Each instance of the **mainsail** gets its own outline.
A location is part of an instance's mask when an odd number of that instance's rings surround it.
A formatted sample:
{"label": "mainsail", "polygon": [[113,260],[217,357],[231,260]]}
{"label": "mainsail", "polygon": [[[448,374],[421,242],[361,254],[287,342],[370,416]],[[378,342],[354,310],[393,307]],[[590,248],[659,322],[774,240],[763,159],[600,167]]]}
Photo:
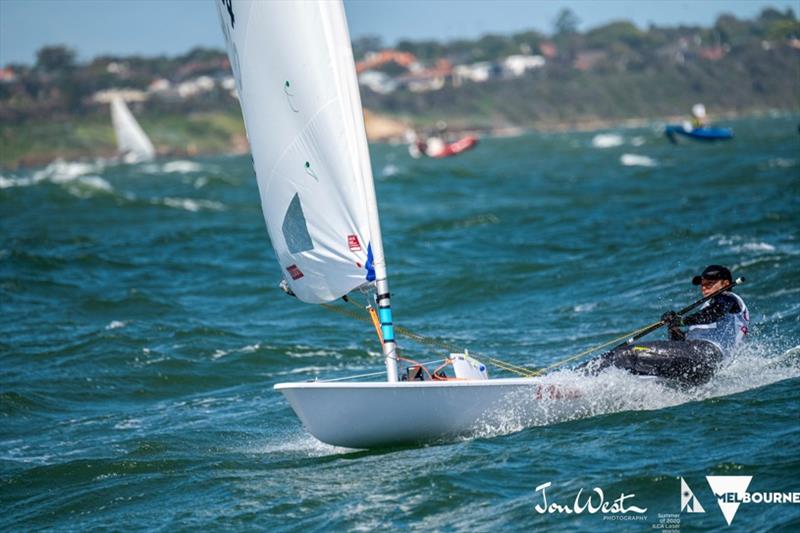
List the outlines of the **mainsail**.
{"label": "mainsail", "polygon": [[123,156],[127,162],[149,161],[155,157],[155,150],[151,142],[128,108],[123,99],[118,94],[110,100],[112,123],[117,139],[118,150]]}
{"label": "mainsail", "polygon": [[352,53],[343,7],[340,2],[233,1],[218,0],[218,7],[251,147],[265,221],[284,279],[293,293],[302,301],[313,303],[330,302],[375,279],[375,267],[383,267],[382,250],[372,174]]}

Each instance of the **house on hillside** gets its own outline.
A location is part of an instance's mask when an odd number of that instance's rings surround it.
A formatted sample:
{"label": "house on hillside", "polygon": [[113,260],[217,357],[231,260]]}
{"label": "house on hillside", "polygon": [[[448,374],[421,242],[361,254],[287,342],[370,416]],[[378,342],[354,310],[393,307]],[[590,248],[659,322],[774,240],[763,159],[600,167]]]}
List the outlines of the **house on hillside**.
{"label": "house on hillside", "polygon": [[517,78],[523,76],[525,72],[543,67],[546,63],[545,57],[538,55],[524,55],[518,54],[506,57],[503,61],[502,66],[505,76],[511,78]]}
{"label": "house on hillside", "polygon": [[16,73],[14,72],[12,68],[8,67],[6,68],[0,68],[0,83],[14,83],[17,79]]}
{"label": "house on hillside", "polygon": [[358,74],[370,70],[374,70],[387,64],[393,63],[406,70],[411,71],[421,70],[422,68],[417,59],[413,54],[389,49],[378,52],[372,52],[367,54],[364,60],[356,63],[356,70]]}
{"label": "house on hillside", "polygon": [[136,102],[144,102],[148,100],[149,96],[145,91],[134,89],[108,89],[95,92],[90,100],[98,104],[110,104],[115,97],[120,97],[125,101],[129,103]]}
{"label": "house on hillside", "polygon": [[406,75],[396,78],[398,85],[406,88],[412,92],[423,92],[434,91],[442,89],[448,80],[452,78],[453,72],[453,68],[450,62],[444,59],[439,59],[434,67],[413,71]]}
{"label": "house on hillside", "polygon": [[465,81],[470,81],[474,83],[482,83],[500,77],[502,73],[502,66],[489,62],[480,62],[468,65],[458,65],[454,67],[452,72],[453,80],[453,86],[458,87]]}
{"label": "house on hillside", "polygon": [[185,99],[193,97],[203,93],[209,92],[215,88],[215,81],[209,76],[204,75],[184,81],[177,85],[177,92],[180,98]]}
{"label": "house on hillside", "polygon": [[540,54],[546,58],[546,59],[551,60],[558,56],[558,50],[556,46],[553,42],[549,41],[545,41],[540,43],[539,48]]}
{"label": "house on hillside", "polygon": [[170,90],[172,85],[168,79],[162,78],[157,78],[151,82],[148,86],[148,93],[153,94],[164,93]]}
{"label": "house on hillside", "polygon": [[729,50],[729,46],[725,45],[725,46],[702,47],[697,51],[697,55],[701,58],[710,61],[718,61],[722,59],[726,55]]}
{"label": "house on hillside", "polygon": [[586,71],[592,70],[598,63],[605,60],[609,57],[607,52],[603,50],[587,50],[579,52],[573,63],[573,65],[577,70]]}
{"label": "house on hillside", "polygon": [[398,85],[396,81],[387,74],[383,72],[374,70],[366,70],[358,74],[358,79],[359,85],[367,87],[372,91],[379,94],[389,94],[396,90]]}

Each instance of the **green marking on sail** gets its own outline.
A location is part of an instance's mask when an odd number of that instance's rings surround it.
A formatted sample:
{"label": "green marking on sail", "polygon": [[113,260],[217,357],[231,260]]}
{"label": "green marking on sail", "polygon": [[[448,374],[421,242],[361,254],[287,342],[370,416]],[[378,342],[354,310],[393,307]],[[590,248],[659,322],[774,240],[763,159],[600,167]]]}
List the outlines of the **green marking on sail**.
{"label": "green marking on sail", "polygon": [[304,166],[306,170],[306,173],[312,177],[316,180],[319,181],[319,179],[311,167],[310,161],[306,161]]}
{"label": "green marking on sail", "polygon": [[291,99],[294,95],[289,92],[289,90],[291,86],[289,81],[285,79],[284,88],[284,93],[285,93],[287,97],[287,101],[291,110],[296,113],[300,112],[299,111],[294,105]]}

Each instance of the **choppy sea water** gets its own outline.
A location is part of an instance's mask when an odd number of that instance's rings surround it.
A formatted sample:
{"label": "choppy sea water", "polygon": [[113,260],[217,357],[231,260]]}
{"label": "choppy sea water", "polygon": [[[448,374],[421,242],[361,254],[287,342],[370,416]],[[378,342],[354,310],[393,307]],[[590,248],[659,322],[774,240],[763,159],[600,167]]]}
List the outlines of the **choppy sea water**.
{"label": "choppy sea water", "polygon": [[[249,157],[207,157],[127,166],[96,163],[65,163],[0,176],[0,499],[0,530],[175,529],[371,530],[412,528],[426,530],[653,530],[667,514],[689,532],[727,526],[705,475],[752,476],[749,491],[800,491],[800,142],[797,117],[735,121],[736,139],[730,143],[670,145],[656,128],[484,139],[475,150],[448,160],[412,160],[402,146],[371,146],[397,325],[479,353],[538,368],[656,320],[663,311],[688,304],[699,296],[688,280],[707,263],[724,263],[749,280],[738,292],[747,300],[753,320],[750,344],[707,385],[688,392],[640,382],[619,371],[588,379],[566,369],[547,378],[556,383],[576,383],[589,393],[590,407],[578,420],[543,419],[534,428],[521,426],[510,411],[508,421],[452,443],[356,452],[322,444],[306,433],[282,396],[271,389],[275,383],[381,370],[382,363],[371,326],[289,299],[277,287],[279,271],[268,243]],[[577,493],[602,489],[607,502],[634,493],[625,503],[648,509],[645,514],[538,513],[543,483],[549,501],[571,507]],[[736,530],[800,529],[800,505],[741,504],[733,521]],[[680,514],[680,476],[687,481],[706,513]],[[427,361],[445,354],[401,341],[405,355]]]}

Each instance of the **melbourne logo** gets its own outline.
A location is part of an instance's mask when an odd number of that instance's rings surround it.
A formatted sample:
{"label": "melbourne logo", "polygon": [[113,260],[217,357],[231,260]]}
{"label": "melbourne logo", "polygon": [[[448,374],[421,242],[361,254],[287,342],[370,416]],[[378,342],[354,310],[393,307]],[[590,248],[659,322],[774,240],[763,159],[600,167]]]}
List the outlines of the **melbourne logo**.
{"label": "melbourne logo", "polygon": [[682,476],[681,479],[681,512],[692,513],[705,513],[704,509]]}
{"label": "melbourne logo", "polygon": [[800,492],[747,492],[752,476],[705,476],[716,498],[719,506],[729,526],[730,526],[739,508],[742,503],[767,504],[800,504]]}
{"label": "melbourne logo", "polygon": [[718,504],[726,520],[728,525],[731,525],[751,481],[753,476],[706,476],[708,483],[717,499]]}

